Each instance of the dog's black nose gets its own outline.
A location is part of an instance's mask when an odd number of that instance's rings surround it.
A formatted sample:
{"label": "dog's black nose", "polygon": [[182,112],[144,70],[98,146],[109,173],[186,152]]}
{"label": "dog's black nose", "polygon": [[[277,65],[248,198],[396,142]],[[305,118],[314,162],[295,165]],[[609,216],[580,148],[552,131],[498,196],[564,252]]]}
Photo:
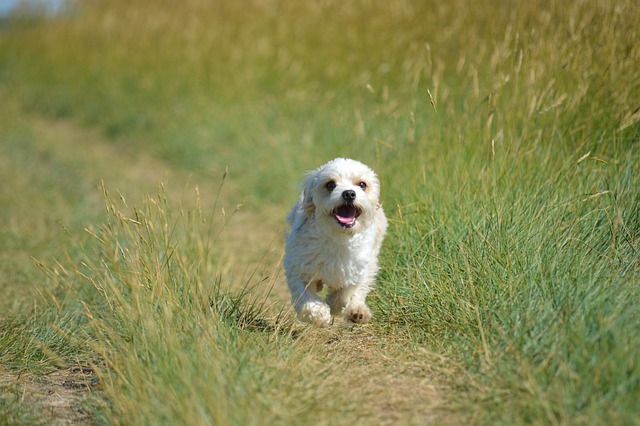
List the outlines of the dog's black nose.
{"label": "dog's black nose", "polygon": [[356,192],[353,190],[345,190],[344,192],[343,190],[342,197],[343,199],[348,202],[352,202],[355,201],[356,197]]}

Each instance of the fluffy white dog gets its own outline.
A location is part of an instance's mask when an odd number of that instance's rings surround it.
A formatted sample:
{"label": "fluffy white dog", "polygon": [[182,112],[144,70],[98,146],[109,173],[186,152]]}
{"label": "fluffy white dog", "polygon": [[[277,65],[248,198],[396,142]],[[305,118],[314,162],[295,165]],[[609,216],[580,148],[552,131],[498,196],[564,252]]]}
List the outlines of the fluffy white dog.
{"label": "fluffy white dog", "polygon": [[[378,270],[378,255],[387,227],[387,220],[379,202],[380,186],[377,176],[370,168],[358,161],[338,157],[313,171],[307,173],[301,197],[286,218],[291,231],[287,237],[284,262],[285,273],[294,308],[300,320],[318,327],[327,327],[331,322],[332,316],[343,316],[347,321],[362,323],[370,320],[371,313],[365,302],[366,296],[373,288]],[[326,300],[318,294],[324,286],[328,289]]]}

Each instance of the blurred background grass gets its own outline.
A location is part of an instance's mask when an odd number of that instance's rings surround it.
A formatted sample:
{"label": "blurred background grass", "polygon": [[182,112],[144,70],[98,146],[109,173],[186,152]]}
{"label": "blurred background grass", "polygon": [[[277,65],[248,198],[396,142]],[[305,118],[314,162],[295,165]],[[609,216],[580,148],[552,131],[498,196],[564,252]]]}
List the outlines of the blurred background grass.
{"label": "blurred background grass", "polygon": [[[302,172],[337,156],[355,157],[374,167],[382,177],[384,205],[391,219],[379,288],[372,296],[376,318],[373,328],[389,342],[408,341],[406,356],[420,348],[437,352],[451,361],[439,370],[451,392],[448,406],[477,423],[573,423],[634,422],[639,391],[638,292],[640,83],[640,10],[634,1],[428,1],[281,2],[273,1],[112,1],[75,4],[68,14],[39,20],[24,16],[3,22],[0,38],[0,87],[3,95],[2,128],[3,172],[2,221],[17,224],[6,241],[5,283],[25,274],[25,285],[39,280],[27,257],[58,257],[61,234],[51,230],[58,219],[73,233],[103,219],[95,189],[101,179],[121,189],[127,198],[153,192],[150,178],[124,172],[133,168],[155,170],[160,177],[173,173],[173,181],[200,183],[210,190],[228,165],[229,172],[222,195],[227,206],[245,200],[244,227],[255,223],[253,249],[264,253],[278,237]],[[54,139],[37,144],[31,124],[34,116],[99,130],[62,145]],[[116,383],[109,394],[120,419],[134,408],[119,410]],[[142,155],[159,159],[163,164],[133,161]],[[97,139],[109,142],[113,150],[95,149]],[[41,235],[50,235],[48,246],[33,246]],[[132,375],[143,368],[124,360]],[[184,240],[187,250],[197,240]]]}
{"label": "blurred background grass", "polygon": [[[621,126],[624,119],[634,113],[639,90],[634,70],[637,12],[633,4],[547,2],[511,3],[476,2],[473,6],[463,1],[442,5],[425,2],[368,2],[300,4],[293,2],[199,2],[172,3],[108,1],[93,5],[80,4],[72,17],[40,24],[18,23],[3,35],[2,79],[30,109],[56,117],[74,117],[88,125],[100,126],[107,136],[152,150],[178,167],[217,173],[229,164],[238,181],[251,188],[252,196],[281,203],[294,187],[299,171],[336,155],[356,156],[374,165],[393,159],[412,170],[431,164],[437,168],[444,147],[463,145],[469,151],[443,158],[447,161],[465,161],[483,154],[486,161],[494,139],[500,152],[517,156],[539,146],[562,155],[578,147],[601,142],[602,135]],[[572,127],[559,134],[559,123]]]}

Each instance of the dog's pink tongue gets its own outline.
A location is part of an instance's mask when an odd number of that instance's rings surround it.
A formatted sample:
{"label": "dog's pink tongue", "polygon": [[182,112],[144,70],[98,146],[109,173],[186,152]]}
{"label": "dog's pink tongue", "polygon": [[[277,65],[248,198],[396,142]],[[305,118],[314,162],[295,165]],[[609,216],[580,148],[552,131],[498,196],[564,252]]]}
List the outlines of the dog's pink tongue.
{"label": "dog's pink tongue", "polygon": [[339,208],[335,212],[335,217],[341,224],[348,225],[352,224],[356,218],[356,209],[348,206],[344,206]]}
{"label": "dog's pink tongue", "polygon": [[337,214],[335,215],[336,219],[342,224],[347,225],[352,224],[355,218],[353,217],[344,217]]}

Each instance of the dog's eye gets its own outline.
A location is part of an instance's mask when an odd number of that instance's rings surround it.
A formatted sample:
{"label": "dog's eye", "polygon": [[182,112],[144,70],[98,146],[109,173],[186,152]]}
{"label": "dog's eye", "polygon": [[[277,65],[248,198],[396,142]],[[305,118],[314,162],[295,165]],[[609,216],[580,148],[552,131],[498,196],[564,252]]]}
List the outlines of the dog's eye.
{"label": "dog's eye", "polygon": [[367,186],[368,185],[364,182],[360,182],[359,184],[358,182],[358,186],[363,190],[366,190]]}
{"label": "dog's eye", "polygon": [[326,184],[326,186],[327,190],[332,191],[336,188],[337,185],[336,184],[334,181],[331,181]]}

